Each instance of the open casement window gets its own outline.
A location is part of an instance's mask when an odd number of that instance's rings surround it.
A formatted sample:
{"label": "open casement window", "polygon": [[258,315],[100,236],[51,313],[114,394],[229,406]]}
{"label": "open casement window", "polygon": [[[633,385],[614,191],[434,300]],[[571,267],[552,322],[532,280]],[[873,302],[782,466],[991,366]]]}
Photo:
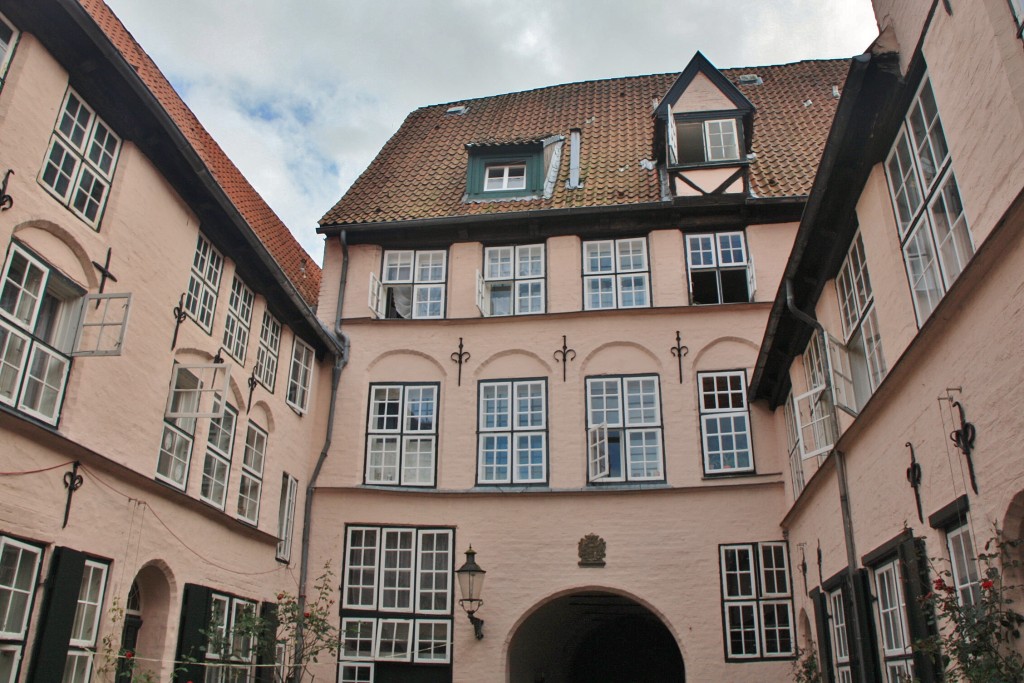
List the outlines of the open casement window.
{"label": "open casement window", "polygon": [[93,228],[97,230],[107,200],[122,141],[111,129],[72,89],[68,87],[39,175],[39,182],[55,197]]}
{"label": "open casement window", "polygon": [[787,439],[787,450],[791,471],[793,494],[794,500],[800,495],[805,485],[805,479],[801,454],[799,431],[797,427],[792,397],[790,393],[785,402],[783,408]]}
{"label": "open casement window", "polygon": [[793,407],[798,426],[801,456],[805,459],[828,452],[831,448],[835,439],[833,425],[831,398],[825,386],[817,386],[806,392],[793,397]]}
{"label": "open casement window", "polygon": [[756,287],[753,264],[746,249],[744,232],[729,232],[725,233],[686,234],[687,259],[689,274],[689,287],[691,303],[697,305],[732,303],[745,303],[753,300]]}
{"label": "open casement window", "polygon": [[720,545],[720,563],[726,649],[727,659],[742,660],[792,657],[795,653],[795,626],[793,616],[792,593],[787,548],[784,542]]}
{"label": "open casement window", "polygon": [[545,309],[545,263],[544,244],[485,248],[484,254],[484,271],[477,271],[477,305],[484,316],[501,316],[543,313]]}
{"label": "open casement window", "polygon": [[222,412],[221,417],[210,419],[206,451],[201,481],[200,498],[223,511],[227,495],[228,481],[233,453],[235,428],[237,420],[237,412],[231,405],[219,406],[223,399],[217,394],[215,401]]}
{"label": "open casement window", "polygon": [[278,543],[276,549],[276,559],[286,562],[290,560],[291,549],[293,537],[295,511],[297,499],[298,482],[296,478],[284,472],[282,480],[279,504],[278,529]]}
{"label": "open casement window", "polygon": [[680,165],[692,165],[721,162],[738,161],[741,156],[740,128],[735,118],[723,118],[696,120],[690,117],[677,118],[670,116],[669,135],[670,144],[674,143],[675,153],[672,163]]}
{"label": "open casement window", "polygon": [[122,353],[124,340],[132,298],[130,292],[116,294],[89,294],[84,297],[82,311],[76,333],[73,356],[116,356]]}
{"label": "open casement window", "polygon": [[444,317],[446,292],[447,251],[441,250],[424,251],[402,250],[390,250],[384,252],[382,277],[378,278],[371,272],[369,285],[368,306],[375,317],[393,319],[439,319]]}
{"label": "open casement window", "polygon": [[653,376],[597,377],[586,379],[588,426],[588,474],[593,473],[589,483],[636,481],[655,481],[664,479],[662,432],[660,405],[659,377]]}
{"label": "open casement window", "polygon": [[218,396],[226,396],[230,377],[230,365],[225,363],[211,363],[207,364],[176,364],[172,372],[170,390],[165,412],[166,420],[222,417],[226,404],[219,400]]}
{"label": "open casement window", "polygon": [[836,278],[836,286],[844,332],[845,344],[830,337],[828,351],[837,405],[855,413],[860,410],[880,383],[887,371],[880,338],[871,282],[866,262],[861,234],[857,233]]}

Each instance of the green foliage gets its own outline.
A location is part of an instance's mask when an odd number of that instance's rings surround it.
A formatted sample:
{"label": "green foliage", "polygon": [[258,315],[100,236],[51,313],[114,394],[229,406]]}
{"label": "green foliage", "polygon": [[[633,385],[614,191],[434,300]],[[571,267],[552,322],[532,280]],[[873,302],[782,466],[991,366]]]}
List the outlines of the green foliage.
{"label": "green foliage", "polygon": [[985,544],[984,551],[978,554],[980,573],[979,589],[968,600],[962,600],[954,586],[951,571],[947,569],[936,571],[937,577],[933,582],[933,590],[922,598],[923,607],[933,609],[939,620],[939,635],[913,643],[915,650],[940,657],[946,671],[947,680],[975,683],[1014,683],[1024,680],[1024,658],[1014,646],[1020,636],[1024,617],[1012,608],[1011,594],[1020,594],[1020,586],[1006,585],[1003,580],[1006,569],[1022,566],[1017,549],[1022,542],[1003,540],[997,529],[996,535]]}
{"label": "green foliage", "polygon": [[816,651],[813,645],[808,649],[798,648],[797,652],[798,658],[794,661],[792,666],[794,683],[824,683],[825,680],[822,675],[817,657]]}

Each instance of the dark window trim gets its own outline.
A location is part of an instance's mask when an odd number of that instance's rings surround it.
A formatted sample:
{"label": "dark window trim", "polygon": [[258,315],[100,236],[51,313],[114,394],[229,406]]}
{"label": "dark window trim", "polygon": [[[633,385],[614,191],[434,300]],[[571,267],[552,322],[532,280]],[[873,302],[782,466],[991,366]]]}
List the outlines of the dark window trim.
{"label": "dark window trim", "polygon": [[[758,474],[753,440],[753,432],[751,418],[751,404],[749,392],[749,379],[746,368],[733,368],[735,369],[703,370],[695,372],[698,430],[703,479],[715,479],[754,476]],[[747,416],[749,447],[752,469],[738,472],[707,472],[705,465],[703,419],[700,380],[700,375],[705,374],[736,373],[743,373]]]}
{"label": "dark window trim", "polygon": [[874,569],[877,566],[897,555],[900,545],[914,538],[912,530],[905,529],[896,536],[878,546],[873,550],[863,555],[861,559],[862,565],[866,568]]}
{"label": "dark window trim", "polygon": [[[381,296],[385,296],[385,288],[406,285],[413,288],[418,284],[429,285],[439,285],[443,287],[444,295],[441,317],[437,318],[397,318],[385,317],[380,320],[423,320],[436,321],[448,319],[447,313],[449,302],[449,287],[451,252],[451,243],[435,247],[405,247],[381,248],[379,278],[381,289]],[[442,282],[436,282],[418,283],[416,279],[416,264],[417,252],[445,251],[444,278]],[[384,277],[386,266],[386,253],[396,251],[410,251],[414,254],[411,269],[412,279],[411,283],[388,283],[384,281]],[[411,312],[415,310],[415,297],[412,289]],[[286,327],[282,324],[282,330]]]}
{"label": "dark window trim", "polygon": [[[730,160],[684,162],[668,163],[667,168],[671,170],[713,168],[726,166],[733,167],[738,165],[749,166],[744,119],[748,113],[741,110],[732,109],[730,110],[714,110],[694,112],[673,113],[672,125],[674,126],[680,123],[692,123],[716,120],[730,119],[735,120],[738,158]],[[678,149],[676,153],[678,159]]]}
{"label": "dark window trim", "polygon": [[[752,254],[750,250],[747,229],[748,225],[735,229],[724,228],[705,230],[699,230],[680,228],[683,241],[683,264],[688,306],[719,306],[735,304],[755,303],[754,292],[750,292],[750,271],[754,268]],[[714,239],[714,246],[717,260],[719,250],[718,235],[725,233],[738,233],[743,234],[743,245],[746,263],[742,268],[747,276],[747,302],[720,302],[708,304],[693,303],[692,272],[713,272],[717,274],[719,287],[721,284],[721,274],[723,267],[719,264],[713,267],[693,269],[690,264],[687,239],[692,236],[712,235]],[[741,269],[736,266],[728,266],[723,269],[729,271]],[[756,272],[754,284],[756,288]]]}
{"label": "dark window trim", "polygon": [[[485,147],[476,146],[467,148],[468,156],[466,186],[466,198],[470,200],[487,199],[500,199],[539,196],[543,191],[546,174],[543,168],[544,146],[540,140],[534,143],[518,145],[489,146]],[[526,177],[525,187],[520,190],[484,191],[485,171],[489,165],[522,163],[526,165]]]}
{"label": "dark window trim", "polygon": [[[441,406],[442,390],[440,381],[398,381],[394,382],[382,381],[369,382],[366,397],[366,414],[364,420],[364,460],[362,484],[369,487],[386,487],[390,490],[412,491],[437,489],[438,467],[440,451],[441,419]],[[436,406],[434,438],[434,458],[433,479],[431,484],[422,486],[401,484],[401,474],[404,454],[401,448],[401,440],[405,433],[401,427],[404,420],[405,394],[404,388],[410,386],[429,386],[436,386]],[[372,391],[375,386],[403,386],[399,418],[400,430],[396,433],[400,440],[400,446],[398,468],[398,481],[394,483],[372,483],[366,481],[369,442],[372,435],[369,426],[369,418],[371,414]]]}
{"label": "dark window trim", "polygon": [[[641,235],[631,234],[620,236],[602,236],[586,239],[580,236],[581,292],[581,305],[580,310],[585,312],[604,311],[625,311],[655,308],[653,293],[654,284],[650,248],[650,232],[646,232]],[[648,275],[647,305],[623,308],[618,305],[619,290],[617,277],[621,274],[644,274]],[[647,269],[643,271],[626,271],[619,273],[617,259],[617,245],[619,241],[633,240],[634,239],[643,239],[645,244],[645,257]],[[612,277],[615,281],[615,306],[607,308],[588,309],[586,299],[586,282],[588,278],[608,277]],[[607,273],[586,273],[586,250],[585,245],[590,242],[608,242],[612,242],[612,250],[613,270]]]}
{"label": "dark window trim", "polygon": [[970,509],[968,495],[964,494],[940,508],[928,517],[929,526],[935,529],[949,530],[966,523]]}
{"label": "dark window trim", "polygon": [[[587,478],[586,487],[615,487],[640,488],[652,485],[663,485],[668,481],[667,462],[667,447],[665,441],[665,418],[662,395],[660,372],[651,371],[646,373],[604,374],[584,375],[583,407],[585,412],[584,451],[584,467]],[[658,404],[660,424],[657,428],[661,431],[661,443],[662,477],[658,479],[652,479],[630,480],[625,471],[625,454],[623,451],[623,479],[619,481],[590,480],[589,469],[589,448],[587,438],[590,427],[590,414],[588,400],[588,382],[592,379],[618,379],[621,383],[623,379],[653,377],[657,380],[658,392]],[[623,415],[623,425],[625,425],[625,404],[624,399],[621,408]],[[627,427],[618,428],[625,431]],[[628,429],[644,429],[638,427]]]}

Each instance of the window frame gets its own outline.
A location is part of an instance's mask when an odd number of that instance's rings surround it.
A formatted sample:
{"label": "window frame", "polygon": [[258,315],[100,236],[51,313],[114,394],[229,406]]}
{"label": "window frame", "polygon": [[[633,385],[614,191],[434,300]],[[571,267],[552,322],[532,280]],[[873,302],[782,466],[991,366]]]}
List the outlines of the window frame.
{"label": "window frame", "polygon": [[[112,188],[123,140],[69,84],[60,106],[37,178],[38,183],[52,196],[98,233]],[[67,186],[62,192],[59,187],[61,176],[66,174]],[[69,111],[73,98],[79,105],[75,114]],[[102,162],[95,161],[97,156],[101,159],[108,155],[107,170]],[[63,130],[66,116],[70,122],[71,132]],[[55,163],[55,152],[61,150],[59,163]],[[97,197],[95,191],[97,186],[102,188],[101,196]],[[84,123],[79,115],[83,112],[88,116]],[[78,130],[82,139],[78,142],[74,141]],[[70,158],[73,167],[68,168],[67,163]],[[108,145],[113,140],[112,151]],[[90,211],[90,204],[96,205]]]}
{"label": "window frame", "polygon": [[255,373],[256,378],[272,395],[275,391],[276,377],[279,365],[279,355],[283,329],[282,324],[268,310],[264,310],[261,325],[257,353]]}
{"label": "window frame", "polygon": [[[436,486],[440,431],[439,427],[441,390],[440,382],[373,382],[369,384],[367,399],[367,418],[365,436],[363,484],[373,486],[392,486],[418,488],[432,488]],[[422,391],[429,390],[433,392],[433,409],[430,429],[412,429],[407,426],[409,418],[407,397],[410,390]],[[407,465],[408,445],[413,441],[421,441],[425,439],[432,442],[432,461],[429,483],[407,475]],[[371,446],[375,439],[394,442],[394,479],[371,479]],[[375,392],[379,390],[387,391],[398,389],[398,414],[375,414]],[[394,419],[395,427],[374,427],[373,422],[376,416],[387,423]],[[391,469],[391,464],[372,465],[372,469],[382,470]],[[388,451],[380,451],[380,455],[387,455]],[[386,405],[394,402],[385,398]]]}
{"label": "window frame", "polygon": [[[78,662],[84,662],[84,675],[79,680],[90,681],[96,654],[96,646],[99,639],[99,630],[103,615],[103,607],[109,579],[109,563],[86,557],[84,564],[84,570],[77,598],[71,633],[68,644],[65,668],[73,665],[75,672],[79,671]],[[93,611],[91,626],[87,627],[91,632],[92,638],[76,637],[75,629],[79,627],[79,615],[83,609],[83,604]],[[98,570],[100,574],[100,582],[95,602],[88,599],[92,596],[82,594],[87,590],[87,582]],[[86,626],[83,620],[82,626]],[[76,680],[73,676],[70,680]]]}
{"label": "window frame", "polygon": [[[683,233],[686,263],[686,279],[690,306],[703,306],[750,303],[755,301],[756,287],[756,278],[752,256],[749,249],[744,230],[711,232]],[[722,273],[742,272],[745,276],[747,298],[741,301],[725,301],[725,291],[722,280]],[[715,273],[716,301],[700,302],[695,300],[694,276],[698,273]],[[736,237],[740,240],[738,244],[723,245],[722,238],[732,239]],[[702,246],[694,248],[694,243],[702,240],[710,240],[709,249]],[[734,261],[737,249],[742,255],[742,261]],[[728,263],[723,263],[726,252],[730,255]],[[709,257],[711,262],[703,262]]]}
{"label": "window frame", "polygon": [[[892,556],[870,567],[872,588],[874,595],[874,622],[878,633],[877,642],[879,656],[884,675],[887,679],[889,672],[895,670],[905,670],[905,664],[913,671],[913,655],[911,635],[904,586],[904,573],[905,569],[897,556]],[[891,577],[891,583],[886,583],[886,591],[882,591],[883,577]],[[886,602],[895,596],[895,602]],[[890,633],[887,626],[895,627]],[[894,639],[898,634],[899,642]]]}
{"label": "window frame", "polygon": [[[667,477],[665,462],[664,416],[660,386],[660,375],[656,373],[622,375],[598,375],[585,377],[585,423],[587,439],[587,486],[609,484],[639,484],[665,482]],[[626,384],[641,383],[639,396],[645,396],[642,382],[653,381],[653,421],[649,421],[645,415],[640,415],[640,422],[629,418]],[[640,435],[643,441],[639,444],[641,468],[646,471],[652,464],[656,465],[657,471],[654,475],[633,475],[633,435]],[[617,387],[616,408],[608,408],[606,401],[611,394],[603,393],[599,395],[591,390],[599,384]],[[611,444],[611,431],[618,432],[618,462],[619,475],[613,475]],[[656,434],[657,462],[653,463],[643,451],[654,446],[643,435]],[[608,421],[608,413],[613,411],[619,415],[613,424]],[[605,421],[594,422],[595,412],[604,413]],[[594,407],[599,398],[604,407]],[[641,412],[646,413],[648,409],[641,404]]]}
{"label": "window frame", "polygon": [[[312,388],[314,373],[316,364],[315,349],[296,335],[293,339],[292,355],[289,370],[288,385],[285,399],[287,404],[299,415],[303,415],[308,411],[309,399]],[[296,372],[298,368],[298,377]]]}
{"label": "window frame", "polygon": [[[544,147],[541,141],[529,144],[468,147],[467,175],[465,201],[477,201],[534,198],[542,195],[546,175],[543,168],[544,156]],[[524,182],[522,188],[486,190],[488,168],[524,166]]]}
{"label": "window frame", "polygon": [[[444,319],[447,313],[448,249],[387,249],[382,252],[380,277],[371,272],[368,296],[368,305],[375,318],[389,320]],[[388,305],[392,295],[389,290],[399,287],[408,288],[409,298],[409,314],[407,318],[400,315],[397,306]],[[425,266],[428,272],[433,269],[433,265],[421,263],[429,257],[434,258],[441,257],[441,271],[439,279],[430,275],[423,277],[420,267]],[[439,310],[436,315],[430,312],[436,304]],[[403,276],[402,271],[408,267],[408,276]],[[421,293],[427,293],[424,300],[420,300]],[[425,314],[420,314],[421,307],[425,307]]]}
{"label": "window frame", "polygon": [[[546,243],[493,246],[485,247],[483,251],[483,271],[477,271],[477,306],[484,317],[504,317],[522,315],[537,315],[545,313],[547,309],[547,299],[546,276],[547,268]],[[493,298],[495,287],[510,287],[509,296],[510,309],[508,313],[495,313]],[[508,272],[507,277],[504,273],[492,274],[491,254],[499,254],[506,251],[510,252]],[[522,273],[524,263],[528,265],[533,262],[521,256],[534,250],[539,250],[540,274]],[[538,296],[540,305],[538,310],[531,310],[524,304]],[[539,285],[539,295],[529,290],[524,294],[521,290],[523,285],[530,286],[535,284]]]}
{"label": "window frame", "polygon": [[6,46],[6,50],[0,56],[0,90],[6,81],[6,77],[21,35],[20,30],[2,13],[0,13],[0,20],[11,32],[11,36]]}
{"label": "window frame", "polygon": [[[773,661],[797,658],[797,654],[793,599],[793,581],[787,541],[764,541],[719,545],[720,599],[722,606],[723,648],[726,661]],[[771,571],[782,573],[782,591],[776,580],[776,590],[767,590],[769,584],[764,551],[769,549],[773,551],[781,550],[782,565],[773,565]],[[769,631],[788,632],[789,649],[768,653]],[[744,641],[743,634],[752,633],[753,651],[734,651],[733,633],[739,633]],[[785,612],[788,624],[780,627],[770,623],[765,614],[775,609],[776,619],[780,608]],[[740,553],[746,554],[748,566],[744,569],[739,566]],[[737,570],[730,570],[729,553],[735,554]],[[742,620],[737,623],[734,619],[734,614]],[[748,624],[746,614],[753,620]],[[747,577],[744,584],[743,575]]]}
{"label": "window frame", "polygon": [[[749,401],[747,395],[747,381],[745,369],[705,371],[697,372],[697,399],[702,451],[702,462],[704,477],[741,476],[756,474],[756,469]],[[742,417],[745,423],[746,448],[749,465],[745,467],[729,467],[723,464],[718,468],[711,467],[710,439],[714,436],[721,438],[722,431],[711,434],[707,426],[710,420],[731,419],[734,427],[736,418]],[[742,399],[742,408],[705,408],[704,379],[716,379],[722,377],[727,378],[740,377],[740,387],[736,390],[726,388],[726,394],[738,394]],[[729,433],[735,438],[745,432],[734,431]],[[733,448],[737,466],[739,450]],[[718,453],[721,458],[726,451]]]}
{"label": "window frame", "polygon": [[[921,328],[976,252],[976,247],[954,171],[952,157],[929,74],[925,73],[922,77],[883,165],[917,324]],[[948,231],[944,239],[940,239],[935,210],[935,205],[941,201],[948,205],[950,187],[955,195],[960,211],[951,222],[947,210],[945,220]],[[951,272],[947,254],[940,248],[948,239],[957,262],[955,273]],[[900,197],[912,182],[916,200],[902,205]],[[941,158],[937,158],[935,152],[938,147],[944,148]],[[935,111],[929,120],[928,108]]]}
{"label": "window frame", "polygon": [[211,336],[215,318],[220,286],[223,276],[225,261],[224,257],[203,234],[199,232],[187,283],[182,309],[202,330]]}
{"label": "window frame", "polygon": [[11,536],[0,534],[0,560],[8,547],[16,548],[19,554],[16,569],[20,568],[26,554],[34,555],[34,565],[28,573],[28,590],[19,589],[16,585],[17,578],[20,572],[14,572],[14,582],[9,586],[0,587],[0,590],[17,591],[25,595],[24,608],[19,629],[12,631],[3,631],[4,624],[0,622],[0,647],[14,653],[14,673],[16,682],[25,649],[28,643],[28,634],[35,606],[35,601],[39,586],[45,548]]}
{"label": "window frame", "polygon": [[282,478],[281,495],[279,499],[278,534],[278,541],[275,553],[276,560],[290,563],[290,557],[293,540],[295,513],[298,495],[298,479],[286,472],[282,472]]}
{"label": "window frame", "polygon": [[[670,108],[667,142],[669,146],[669,169],[683,169],[722,166],[733,166],[748,163],[744,155],[745,145],[743,119],[742,114],[735,111],[725,110],[694,113],[672,113]],[[720,124],[726,122],[731,123],[731,133],[735,147],[735,157],[724,157],[712,160],[710,151],[712,147],[710,124]],[[680,126],[695,126],[699,124],[701,128],[701,147],[703,158],[683,160],[681,144],[685,137],[680,134]],[[673,149],[671,146],[673,140],[675,144]]]}
{"label": "window frame", "polygon": [[970,525],[964,518],[945,530],[945,536],[946,548],[949,555],[951,576],[954,588],[960,605],[968,608],[978,604],[982,597],[980,584],[982,579]]}
{"label": "window frame", "polygon": [[[647,236],[621,238],[588,240],[581,241],[583,305],[584,311],[632,309],[653,307],[651,268]],[[627,293],[624,282],[641,278],[643,285],[643,303],[627,305],[623,304]],[[623,256],[631,260],[636,256],[631,253],[622,254],[621,247],[632,243],[638,243],[643,245],[639,255],[643,262],[643,268],[623,267],[622,262]],[[593,247],[599,249],[601,245],[611,245],[607,258],[611,269],[605,269],[599,264],[606,259],[600,252],[597,256],[598,268],[594,269],[594,259],[587,250]],[[612,295],[611,305],[592,305],[592,296],[598,296],[597,304],[607,294]],[[592,285],[604,280],[609,281],[611,286],[608,290],[600,284],[595,290]],[[634,284],[629,290],[635,299],[639,290]]]}
{"label": "window frame", "polygon": [[[238,417],[238,410],[225,401],[221,417],[209,420],[199,496],[200,500],[220,510],[225,511],[228,495],[229,483],[236,437]],[[226,448],[220,445],[214,435],[215,430],[228,440]],[[207,493],[207,481],[212,481],[211,490],[221,489],[219,497]],[[225,422],[230,416],[230,428],[225,426]],[[213,474],[207,472],[212,462]],[[217,477],[219,471],[222,478]]]}
{"label": "window frame", "polygon": [[[269,442],[269,432],[258,425],[251,419],[247,421],[245,442],[243,448],[237,503],[236,515],[241,521],[254,525],[258,525],[260,512],[267,453]],[[250,437],[253,433],[256,437],[258,442],[262,439],[262,451],[250,445]],[[258,453],[259,458],[259,467],[249,464],[250,452]],[[247,479],[255,491],[255,498],[245,495]],[[254,513],[250,516],[243,512],[243,501],[247,510],[249,505],[254,506]]]}
{"label": "window frame", "polygon": [[244,366],[251,332],[252,317],[255,303],[255,295],[252,289],[235,273],[233,277],[229,295],[227,317],[226,315],[222,345],[229,356]]}
{"label": "window frame", "polygon": [[[547,378],[495,379],[479,380],[477,386],[477,454],[476,485],[481,486],[522,485],[545,485],[548,481],[549,438],[548,431],[548,395]],[[541,436],[541,448],[540,477],[520,476],[519,472],[524,466],[519,460],[520,455],[519,437]],[[485,477],[488,466],[485,461],[485,443],[488,438],[498,439],[502,437],[507,439],[505,468],[509,474],[505,477]],[[485,395],[486,387],[507,387],[507,424],[487,427],[487,405]],[[520,409],[519,387],[540,385],[540,425],[520,426],[520,419],[524,414]],[[537,467],[536,463],[528,461],[525,466],[528,471]],[[535,450],[531,444],[526,449],[531,452]],[[491,468],[496,470],[501,466],[496,463]],[[526,400],[535,398],[529,395]],[[528,409],[527,414],[535,412]]]}

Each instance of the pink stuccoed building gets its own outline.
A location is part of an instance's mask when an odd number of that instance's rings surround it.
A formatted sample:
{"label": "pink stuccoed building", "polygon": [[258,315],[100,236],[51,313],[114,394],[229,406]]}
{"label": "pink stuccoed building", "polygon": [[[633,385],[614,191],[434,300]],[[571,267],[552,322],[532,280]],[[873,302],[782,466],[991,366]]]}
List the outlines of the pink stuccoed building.
{"label": "pink stuccoed building", "polygon": [[[320,223],[325,245],[323,273],[235,168],[102,0],[0,1],[0,157],[3,258],[0,303],[0,683],[113,681],[130,650],[136,671],[179,682],[269,681],[286,674],[291,648],[215,650],[210,634],[227,633],[248,614],[272,615],[278,593],[303,594],[329,562],[338,574],[334,624],[344,634],[337,657],[320,657],[316,679],[348,683],[487,681],[554,683],[641,681],[785,681],[810,656],[835,683],[940,679],[941,666],[911,647],[937,627],[919,600],[945,566],[959,600],[971,605],[983,589],[976,554],[996,531],[1024,535],[1024,461],[1018,455],[1023,289],[1024,46],[1018,0],[875,1],[880,37],[856,58],[719,70],[697,51],[680,72],[568,84],[417,109]],[[470,596],[457,586],[474,567],[486,570],[484,591]]]}

